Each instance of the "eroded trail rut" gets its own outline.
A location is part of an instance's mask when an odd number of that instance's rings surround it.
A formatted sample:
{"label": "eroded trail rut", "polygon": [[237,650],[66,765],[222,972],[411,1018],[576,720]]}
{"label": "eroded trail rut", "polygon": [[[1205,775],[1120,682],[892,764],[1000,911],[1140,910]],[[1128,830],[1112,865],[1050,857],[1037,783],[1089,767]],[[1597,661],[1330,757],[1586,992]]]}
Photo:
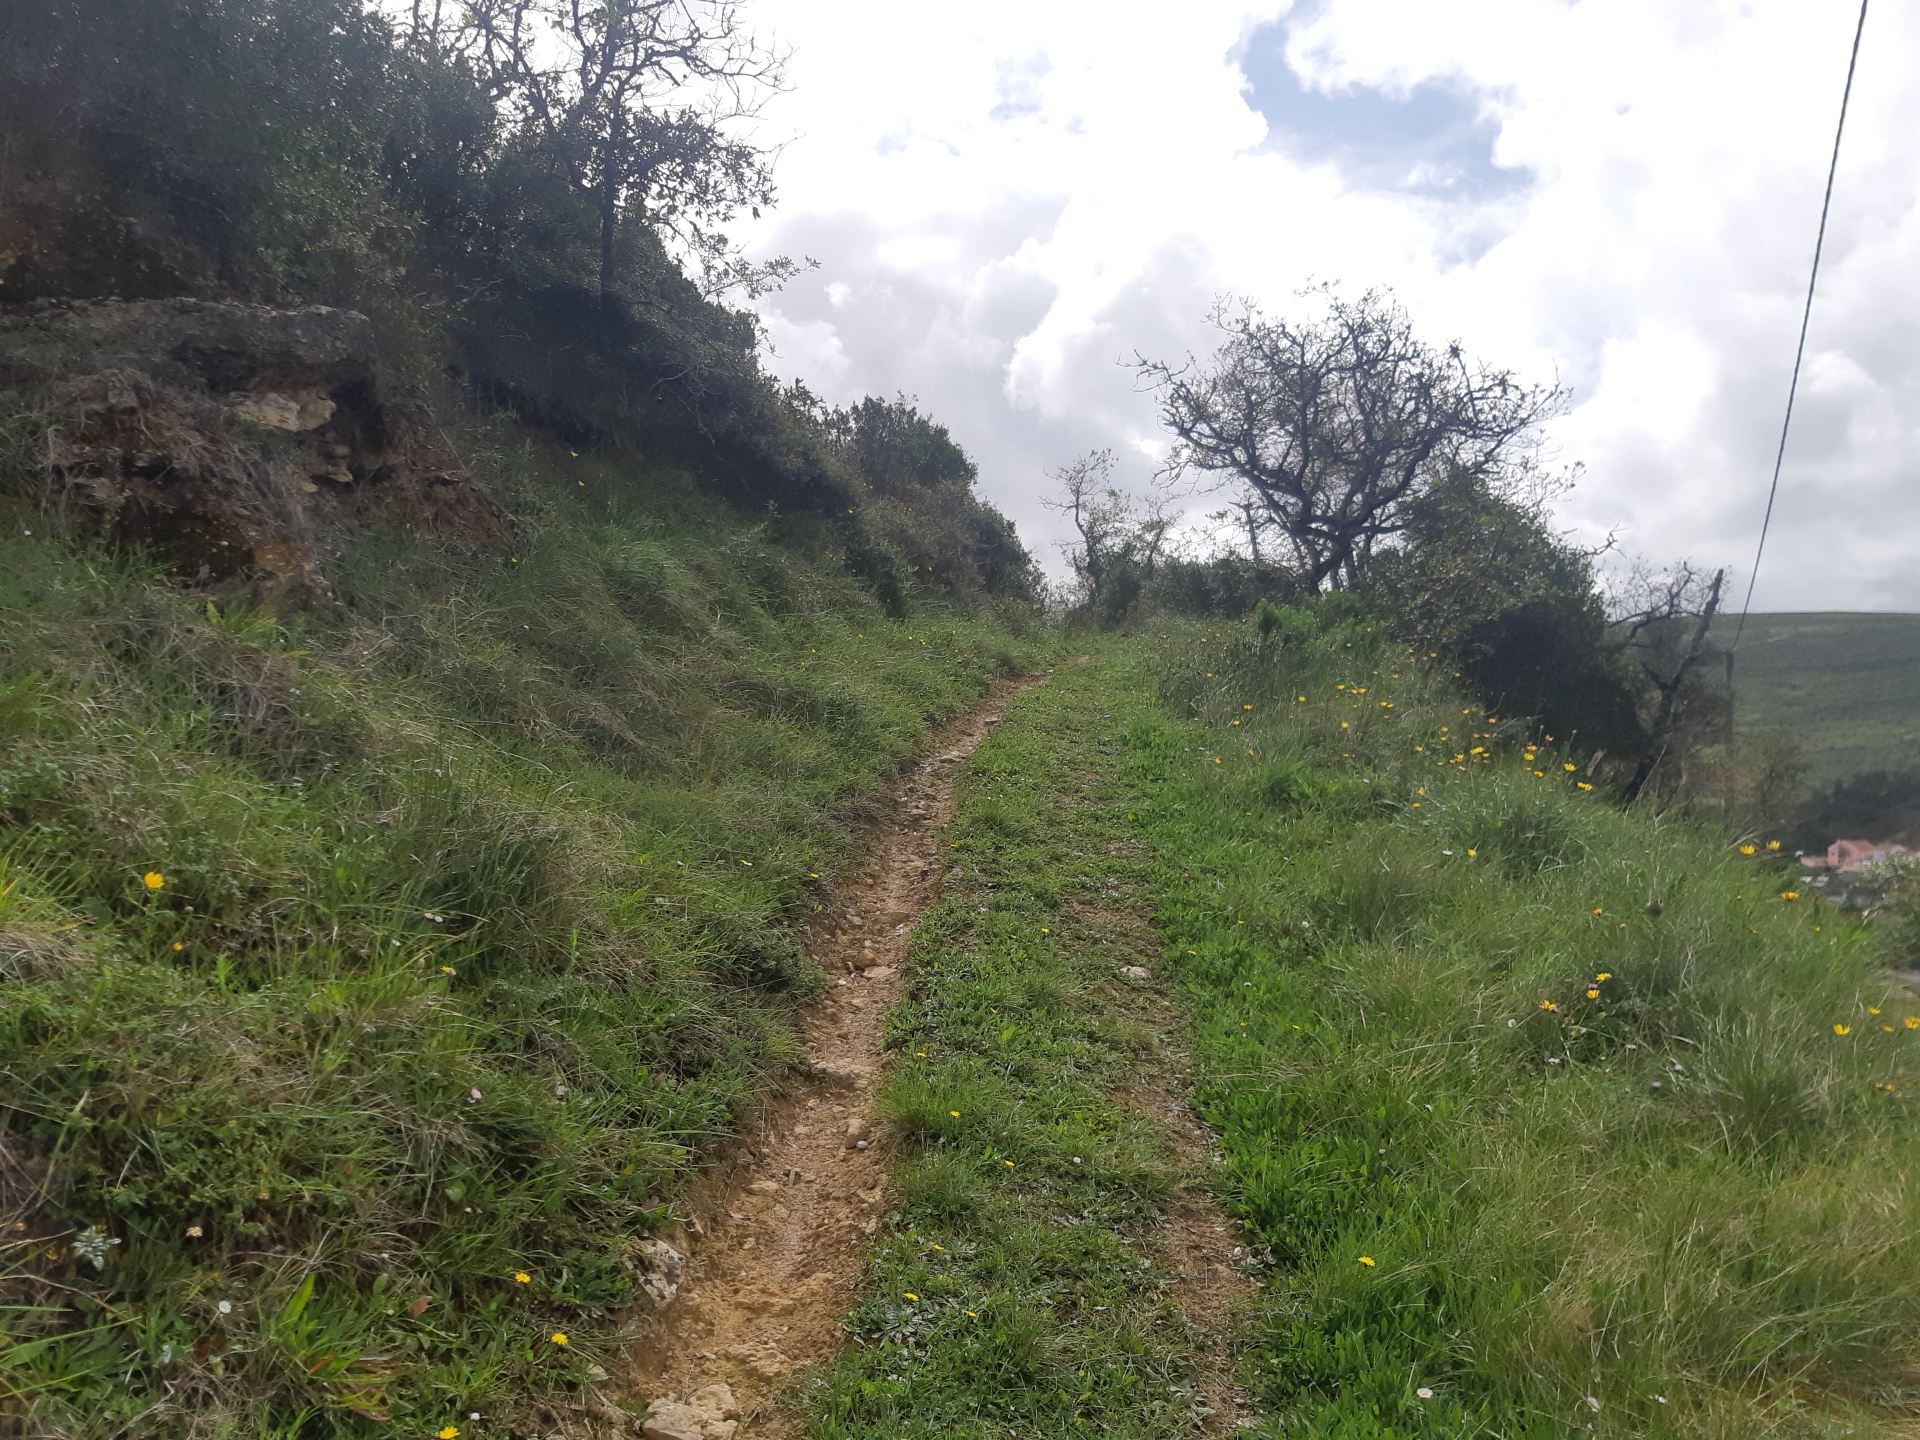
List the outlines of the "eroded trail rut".
{"label": "eroded trail rut", "polygon": [[838,889],[807,930],[807,948],[833,981],[833,991],[808,1017],[806,1039],[812,1073],[770,1106],[760,1126],[686,1203],[694,1222],[676,1245],[690,1252],[676,1298],[646,1322],[616,1381],[630,1396],[655,1402],[640,1432],[653,1440],[779,1440],[796,1432],[796,1423],[776,1402],[789,1375],[836,1353],[861,1266],[861,1246],[877,1227],[888,1164],[886,1141],[872,1108],[884,1067],[884,1024],[887,1008],[900,999],[910,923],[941,893],[941,831],[953,815],[954,774],[1001,716],[1005,702],[1036,679],[1003,685],[985,704],[943,728],[899,786],[863,866]]}

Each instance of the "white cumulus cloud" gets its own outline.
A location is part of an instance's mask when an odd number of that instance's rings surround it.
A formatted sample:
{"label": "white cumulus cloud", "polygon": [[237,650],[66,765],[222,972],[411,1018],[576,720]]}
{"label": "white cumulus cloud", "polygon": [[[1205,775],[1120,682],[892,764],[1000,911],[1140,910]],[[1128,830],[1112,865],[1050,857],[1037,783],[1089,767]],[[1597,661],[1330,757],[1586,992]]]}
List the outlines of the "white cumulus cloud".
{"label": "white cumulus cloud", "polygon": [[[1205,349],[1207,307],[1226,290],[1290,314],[1310,281],[1394,288],[1430,340],[1460,339],[1474,356],[1573,387],[1574,408],[1554,429],[1559,459],[1584,463],[1586,480],[1562,505],[1562,522],[1593,539],[1617,530],[1626,549],[1732,565],[1744,583],[1772,465],[1853,23],[1850,7],[1812,0],[1323,0],[1290,6],[1007,3],[910,7],[865,0],[757,0],[752,22],[793,48],[792,91],[769,107],[766,138],[783,139],[780,204],[748,236],[758,253],[813,254],[822,266],[762,303],[780,370],[833,400],[915,394],[981,461],[983,490],[1047,553],[1059,521],[1037,504],[1048,471],[1095,447],[1115,447],[1130,482],[1145,483],[1165,449],[1152,407],[1123,362]],[[1755,600],[1760,608],[1920,609],[1920,185],[1920,13],[1888,5],[1869,17],[1776,522]]]}

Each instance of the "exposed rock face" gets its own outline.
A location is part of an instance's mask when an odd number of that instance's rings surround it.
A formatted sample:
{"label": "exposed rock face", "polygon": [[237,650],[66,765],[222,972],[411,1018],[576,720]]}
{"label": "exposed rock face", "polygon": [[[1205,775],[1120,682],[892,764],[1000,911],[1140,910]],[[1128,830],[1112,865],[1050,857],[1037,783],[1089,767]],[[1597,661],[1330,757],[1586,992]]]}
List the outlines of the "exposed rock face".
{"label": "exposed rock face", "polygon": [[359,313],[319,307],[282,310],[260,305],[178,299],[129,302],[43,302],[0,313],[0,383],[27,392],[51,417],[44,462],[54,484],[94,515],[107,538],[150,549],[177,579],[244,590],[257,602],[325,597],[325,560],[341,528],[357,523],[399,524],[471,546],[492,547],[506,540],[506,517],[473,488],[439,439],[402,423],[378,393],[371,323]]}
{"label": "exposed rock face", "polygon": [[660,1399],[653,1401],[639,1428],[644,1440],[731,1440],[736,1434],[738,1409],[730,1388],[722,1382],[700,1388],[683,1401]]}

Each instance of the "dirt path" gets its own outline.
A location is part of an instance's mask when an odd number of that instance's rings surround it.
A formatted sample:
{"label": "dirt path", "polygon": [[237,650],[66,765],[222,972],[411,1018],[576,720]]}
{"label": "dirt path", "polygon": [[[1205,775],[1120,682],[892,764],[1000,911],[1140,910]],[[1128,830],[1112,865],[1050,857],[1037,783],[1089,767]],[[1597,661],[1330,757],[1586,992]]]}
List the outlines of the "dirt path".
{"label": "dirt path", "polygon": [[[1178,1162],[1189,1177],[1175,1192],[1150,1244],[1174,1281],[1169,1292],[1190,1325],[1204,1338],[1196,1360],[1195,1395],[1203,1435],[1228,1435],[1257,1414],[1234,1380],[1235,1358],[1225,1339],[1236,1331],[1240,1312],[1255,1295],[1245,1238],[1237,1225],[1222,1212],[1204,1185],[1204,1174],[1219,1158],[1218,1142],[1193,1111],[1189,1056],[1183,1048],[1185,1025],[1176,1005],[1165,995],[1142,989],[1130,1009],[1130,1019],[1150,1038],[1135,1082],[1114,1099],[1160,1120],[1172,1137]],[[1107,911],[1102,918],[1114,942],[1140,956],[1144,965],[1155,964],[1161,945],[1144,913]]]}
{"label": "dirt path", "polygon": [[772,1105],[760,1126],[680,1208],[694,1215],[689,1234],[672,1242],[689,1253],[676,1297],[644,1324],[612,1383],[637,1400],[655,1402],[641,1433],[652,1440],[782,1440],[798,1428],[777,1402],[789,1374],[832,1357],[842,1342],[840,1319],[851,1306],[865,1239],[876,1231],[889,1160],[872,1106],[883,1068],[884,1015],[905,991],[899,972],[909,946],[908,926],[941,893],[941,830],[953,815],[954,775],[1027,680],[1008,683],[976,710],[936,732],[928,754],[906,774],[877,826],[869,859],[831,898],[806,932],[808,951],[833,979],[833,993],[812,1010],[806,1026],[812,1074]]}

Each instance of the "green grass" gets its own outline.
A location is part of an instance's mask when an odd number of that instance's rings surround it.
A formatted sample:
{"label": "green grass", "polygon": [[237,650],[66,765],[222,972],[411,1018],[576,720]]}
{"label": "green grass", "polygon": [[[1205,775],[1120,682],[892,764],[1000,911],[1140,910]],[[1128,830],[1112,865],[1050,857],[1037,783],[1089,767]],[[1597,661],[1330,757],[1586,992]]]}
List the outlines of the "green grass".
{"label": "green grass", "polygon": [[632,1244],[669,1218],[676,1189],[799,1052],[794,1015],[821,982],[788,925],[849,858],[850,819],[932,722],[966,705],[1033,648],[989,623],[927,611],[897,623],[805,541],[701,505],[683,478],[507,446],[478,433],[482,478],[517,511],[513,561],[447,552],[398,535],[365,537],[339,562],[337,611],[273,619],[169,589],[139,565],[45,538],[49,520],[13,500],[0,520],[0,1329],[0,1428],[57,1436],[425,1434],[456,1421],[468,1437],[507,1434],[532,1396],[577,1384],[608,1351],[616,1312],[633,1291]]}
{"label": "green grass", "polygon": [[[516,510],[511,563],[370,536],[339,561],[339,609],[277,619],[183,595],[139,567],[49,539],[15,501],[0,528],[0,1421],[22,1434],[302,1436],[515,1432],[541,1393],[578,1386],[609,1353],[634,1251],[708,1152],[797,1057],[795,1014],[820,983],[790,925],[851,857],[849,820],[931,724],[1050,649],[983,621],[926,611],[894,623],[791,522],[752,525],[702,506],[677,478],[494,445],[480,469]],[[1127,1091],[1163,1083],[1187,1046],[1223,1159],[1203,1177],[1261,1247],[1261,1297],[1235,1345],[1260,1434],[1359,1437],[1876,1435],[1920,1406],[1920,1150],[1912,1104],[1920,1047],[1873,933],[1784,892],[1792,873],[1691,826],[1620,813],[1553,744],[1467,707],[1377,630],[1327,611],[1265,642],[1226,626],[1148,646],[1105,645],[1017,699],[962,776],[946,897],[919,928],[883,1109],[903,1153],[846,1352],[802,1396],[813,1440],[1190,1433],[1207,1352],[1171,1301],[1156,1231],[1192,1162]],[[1192,1028],[1170,1027],[1151,989],[1169,984]]]}
{"label": "green grass", "polygon": [[[1808,781],[1815,786],[1869,771],[1920,767],[1920,615],[1833,612],[1749,615],[1736,663],[1736,725],[1741,733],[1781,729],[1793,734],[1809,767]],[[1731,640],[1731,621],[1715,625],[1713,638],[1723,644]]]}
{"label": "green grass", "polygon": [[1134,792],[1119,732],[1151,708],[1150,685],[1125,654],[1060,665],[1048,682],[1016,700],[961,776],[945,899],[917,927],[909,998],[888,1019],[894,1068],[881,1108],[906,1150],[893,1175],[887,1223],[873,1251],[865,1295],[845,1323],[853,1343],[804,1398],[814,1440],[1101,1435],[1160,1440],[1194,1429],[1196,1349],[1210,1340],[1192,1333],[1165,1293],[1169,1277],[1153,1244],[1154,1226],[1183,1176],[1165,1127],[1118,1097],[1157,1056],[1145,994],[1118,973],[1154,946],[1145,922],[1146,857],[1131,820]]}
{"label": "green grass", "polygon": [[1195,1020],[1200,1108],[1226,1148],[1221,1190],[1271,1262],[1243,1376],[1269,1411],[1258,1434],[1353,1437],[1879,1435],[1885,1418],[1920,1410],[1913,1365],[1920,1320],[1920,1144],[1911,1097],[1920,1081],[1920,1003],[1888,981],[1867,932],[1825,908],[1783,898],[1791,873],[1694,828],[1621,813],[1558,751],[1459,702],[1378,630],[1330,621],[1266,648],[1238,628],[1175,637],[1161,659],[1170,716],[1136,723],[1128,739],[1155,797],[1138,809],[1157,854],[1160,922]]}

